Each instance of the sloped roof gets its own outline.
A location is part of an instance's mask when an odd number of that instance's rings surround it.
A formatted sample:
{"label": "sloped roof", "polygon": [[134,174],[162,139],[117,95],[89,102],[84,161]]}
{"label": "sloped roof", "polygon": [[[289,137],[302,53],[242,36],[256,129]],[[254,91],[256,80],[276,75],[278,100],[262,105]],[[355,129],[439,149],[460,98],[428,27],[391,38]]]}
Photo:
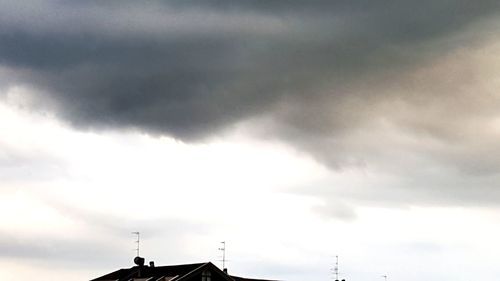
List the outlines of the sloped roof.
{"label": "sloped roof", "polygon": [[210,263],[195,263],[193,264],[187,264],[164,266],[157,266],[153,267],[145,266],[135,266],[130,268],[124,269],[120,269],[111,273],[102,276],[90,281],[119,280],[118,281],[124,280],[128,281],[132,278],[142,278],[149,277],[147,278],[155,277],[159,278],[164,277],[182,277],[194,271],[203,267]]}
{"label": "sloped roof", "polygon": [[224,279],[228,281],[272,281],[274,280],[254,279],[246,278],[228,275],[224,273],[217,267],[210,262],[202,263],[185,264],[165,266],[136,266],[129,268],[121,269],[91,280],[92,281],[128,281],[132,279],[135,280],[145,280],[149,281],[166,280],[176,281],[189,280],[194,275],[205,269],[209,268]]}
{"label": "sloped roof", "polygon": [[246,278],[235,276],[229,276],[235,281],[276,281],[278,280],[274,280],[260,279],[256,279]]}

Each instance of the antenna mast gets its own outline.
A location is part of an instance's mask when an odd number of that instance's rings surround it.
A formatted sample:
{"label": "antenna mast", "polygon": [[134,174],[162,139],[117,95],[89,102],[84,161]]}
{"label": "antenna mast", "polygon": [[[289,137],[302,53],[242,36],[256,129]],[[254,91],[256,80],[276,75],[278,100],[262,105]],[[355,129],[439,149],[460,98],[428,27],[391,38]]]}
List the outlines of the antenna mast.
{"label": "antenna mast", "polygon": [[387,275],[382,275],[382,276],[384,279],[384,281],[387,281]]}
{"label": "antenna mast", "polygon": [[137,245],[136,250],[135,248],[136,253],[136,256],[139,257],[140,251],[140,232],[132,232],[132,234],[136,235],[137,239],[135,242]]}
{"label": "antenna mast", "polygon": [[339,257],[338,255],[334,256],[336,257],[336,261],[334,269],[335,279],[337,281],[339,280],[338,275],[339,277]]}
{"label": "antenna mast", "polygon": [[218,249],[221,251],[222,251],[222,267],[223,271],[225,268],[226,257],[225,259],[226,242],[224,241],[223,241],[221,242],[222,246]]}

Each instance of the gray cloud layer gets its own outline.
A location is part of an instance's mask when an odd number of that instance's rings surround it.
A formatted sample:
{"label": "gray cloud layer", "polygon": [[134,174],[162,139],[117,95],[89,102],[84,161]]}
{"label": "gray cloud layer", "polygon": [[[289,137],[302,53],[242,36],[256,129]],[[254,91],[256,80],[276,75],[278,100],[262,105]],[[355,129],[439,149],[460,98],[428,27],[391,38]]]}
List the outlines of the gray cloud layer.
{"label": "gray cloud layer", "polygon": [[[54,262],[71,264],[86,265],[116,266],[111,262],[133,256],[133,244],[130,242],[130,248],[123,247],[123,241],[132,241],[130,231],[136,229],[143,231],[142,237],[151,243],[144,247],[142,251],[154,256],[161,254],[168,257],[184,258],[181,253],[188,241],[182,240],[194,234],[204,234],[208,228],[206,224],[173,219],[137,219],[125,218],[107,214],[81,210],[52,200],[51,207],[72,221],[76,225],[82,226],[82,230],[95,234],[89,237],[73,237],[67,233],[62,235],[50,235],[44,234],[34,237],[32,233],[11,233],[7,231],[0,232],[0,258],[26,258],[45,261],[49,263]],[[131,260],[123,260],[123,262],[131,262]]]}
{"label": "gray cloud layer", "polygon": [[[446,57],[461,48],[472,49],[486,38],[495,22],[485,23],[497,14],[500,7],[499,1],[385,1],[383,5],[373,1],[225,1],[115,2],[29,1],[17,2],[1,1],[0,7],[0,64],[9,72],[11,82],[36,88],[35,102],[41,107],[48,108],[76,126],[86,128],[136,128],[147,132],[171,135],[184,140],[193,140],[213,134],[238,122],[258,117],[267,126],[261,126],[260,133],[284,140],[310,153],[331,167],[368,166],[382,172],[393,171],[402,178],[410,177],[408,186],[431,191],[435,185],[448,191],[453,181],[436,179],[415,185],[419,177],[433,176],[436,170],[469,175],[462,187],[466,189],[497,174],[500,160],[490,153],[498,147],[490,130],[477,128],[495,116],[499,103],[498,97],[484,89],[478,94],[471,94],[483,80],[478,76],[481,68],[468,61],[469,55]],[[431,172],[412,173],[410,169],[425,166],[437,167]],[[400,132],[407,139],[390,136],[391,130]]]}

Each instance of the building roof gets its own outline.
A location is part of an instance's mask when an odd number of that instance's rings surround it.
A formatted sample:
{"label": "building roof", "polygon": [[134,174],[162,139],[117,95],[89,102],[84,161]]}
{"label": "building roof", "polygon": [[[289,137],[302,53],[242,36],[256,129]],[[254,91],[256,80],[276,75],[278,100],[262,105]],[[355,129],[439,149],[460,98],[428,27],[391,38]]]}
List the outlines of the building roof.
{"label": "building roof", "polygon": [[195,263],[191,264],[172,265],[166,266],[156,266],[152,267],[148,266],[136,266],[129,268],[123,268],[92,280],[90,281],[101,281],[108,280],[127,281],[131,279],[144,278],[148,278],[157,277],[157,279],[164,277],[170,277],[172,278],[167,280],[179,280],[175,278],[178,278],[184,276],[193,271],[206,265],[208,263]]}
{"label": "building roof", "polygon": [[134,266],[130,268],[121,269],[91,280],[92,281],[172,281],[185,281],[189,280],[194,276],[199,274],[203,271],[208,269],[219,277],[218,279],[229,281],[270,281],[272,280],[252,279],[228,275],[210,262],[205,263],[199,263],[175,265],[163,266]]}
{"label": "building roof", "polygon": [[274,280],[260,279],[256,279],[246,278],[235,276],[229,276],[235,281],[276,281],[278,280]]}

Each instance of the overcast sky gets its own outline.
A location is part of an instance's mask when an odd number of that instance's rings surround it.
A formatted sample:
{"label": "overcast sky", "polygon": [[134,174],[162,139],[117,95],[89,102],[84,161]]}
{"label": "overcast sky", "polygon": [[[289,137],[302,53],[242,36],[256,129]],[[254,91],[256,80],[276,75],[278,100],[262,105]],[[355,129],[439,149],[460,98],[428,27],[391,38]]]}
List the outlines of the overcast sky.
{"label": "overcast sky", "polygon": [[159,265],[211,261],[221,267],[219,243],[226,240],[229,272],[236,275],[295,281],[330,281],[336,254],[340,256],[340,278],[351,281],[376,281],[387,275],[389,281],[498,280],[500,253],[500,39],[500,2],[491,0],[287,1],[76,1],[0,0],[0,280],[88,280],[133,265],[134,231],[141,231],[141,255]]}

